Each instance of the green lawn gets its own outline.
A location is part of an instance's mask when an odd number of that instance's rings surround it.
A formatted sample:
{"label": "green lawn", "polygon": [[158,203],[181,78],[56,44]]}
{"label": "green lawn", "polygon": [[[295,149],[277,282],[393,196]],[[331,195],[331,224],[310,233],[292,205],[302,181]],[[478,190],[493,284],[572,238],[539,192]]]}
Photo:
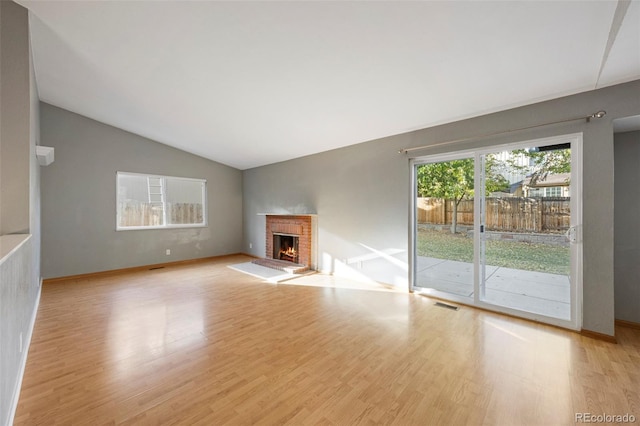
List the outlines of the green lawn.
{"label": "green lawn", "polygon": [[[544,272],[565,275],[569,275],[569,248],[560,246],[507,241],[487,241],[486,256],[486,264],[491,265],[531,271]],[[419,229],[417,237],[417,251],[419,256],[431,257],[473,263],[473,239],[465,234],[452,234],[447,231],[442,231]]]}

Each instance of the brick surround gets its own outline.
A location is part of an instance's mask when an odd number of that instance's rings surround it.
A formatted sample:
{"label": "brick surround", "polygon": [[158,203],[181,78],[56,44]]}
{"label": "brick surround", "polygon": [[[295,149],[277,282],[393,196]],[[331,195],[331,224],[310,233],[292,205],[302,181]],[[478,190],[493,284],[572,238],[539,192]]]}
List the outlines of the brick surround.
{"label": "brick surround", "polygon": [[298,253],[299,257],[298,263],[310,267],[312,266],[312,220],[311,216],[306,216],[302,215],[298,216],[280,215],[266,215],[266,258],[273,259],[273,233],[279,233],[297,236],[299,239]]}

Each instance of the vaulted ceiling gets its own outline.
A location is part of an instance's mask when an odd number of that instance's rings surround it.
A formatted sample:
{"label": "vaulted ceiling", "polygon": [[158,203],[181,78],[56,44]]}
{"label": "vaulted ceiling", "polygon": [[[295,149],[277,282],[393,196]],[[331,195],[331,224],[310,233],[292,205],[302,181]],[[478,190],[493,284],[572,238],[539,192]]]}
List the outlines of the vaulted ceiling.
{"label": "vaulted ceiling", "polygon": [[18,0],[30,10],[31,35],[37,83],[41,100],[157,141],[243,170],[396,134],[624,82],[640,78],[640,1],[441,1],[437,2],[361,1],[286,2],[94,1],[63,2]]}

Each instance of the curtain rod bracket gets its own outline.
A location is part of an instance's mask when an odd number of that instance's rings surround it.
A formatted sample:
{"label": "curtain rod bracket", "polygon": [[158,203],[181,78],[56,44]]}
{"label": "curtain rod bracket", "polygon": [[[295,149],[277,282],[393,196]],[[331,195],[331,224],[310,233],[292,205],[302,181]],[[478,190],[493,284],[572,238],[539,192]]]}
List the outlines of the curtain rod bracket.
{"label": "curtain rod bracket", "polygon": [[603,117],[606,115],[606,111],[601,110],[591,115],[586,118],[586,121],[589,122],[593,119],[596,118],[598,119]]}
{"label": "curtain rod bracket", "polygon": [[600,119],[606,115],[606,111],[600,110],[588,116],[556,121],[525,127],[487,134],[470,137],[427,145],[417,147],[403,148],[397,151],[400,154],[406,154],[411,151],[420,150],[444,145],[448,145],[478,139],[495,136],[526,130],[557,124],[566,123],[581,120],[586,120],[587,123],[594,119]]}

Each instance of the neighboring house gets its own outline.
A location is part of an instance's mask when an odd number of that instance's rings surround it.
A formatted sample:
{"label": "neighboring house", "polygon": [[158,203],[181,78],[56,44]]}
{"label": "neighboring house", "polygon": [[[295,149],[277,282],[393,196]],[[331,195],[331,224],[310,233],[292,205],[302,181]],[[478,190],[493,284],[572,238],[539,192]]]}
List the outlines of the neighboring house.
{"label": "neighboring house", "polygon": [[531,184],[532,177],[528,176],[523,180],[512,185],[511,188],[513,195],[519,197],[570,197],[570,173],[560,173],[558,174],[549,174],[545,177],[538,180],[535,184]]}

